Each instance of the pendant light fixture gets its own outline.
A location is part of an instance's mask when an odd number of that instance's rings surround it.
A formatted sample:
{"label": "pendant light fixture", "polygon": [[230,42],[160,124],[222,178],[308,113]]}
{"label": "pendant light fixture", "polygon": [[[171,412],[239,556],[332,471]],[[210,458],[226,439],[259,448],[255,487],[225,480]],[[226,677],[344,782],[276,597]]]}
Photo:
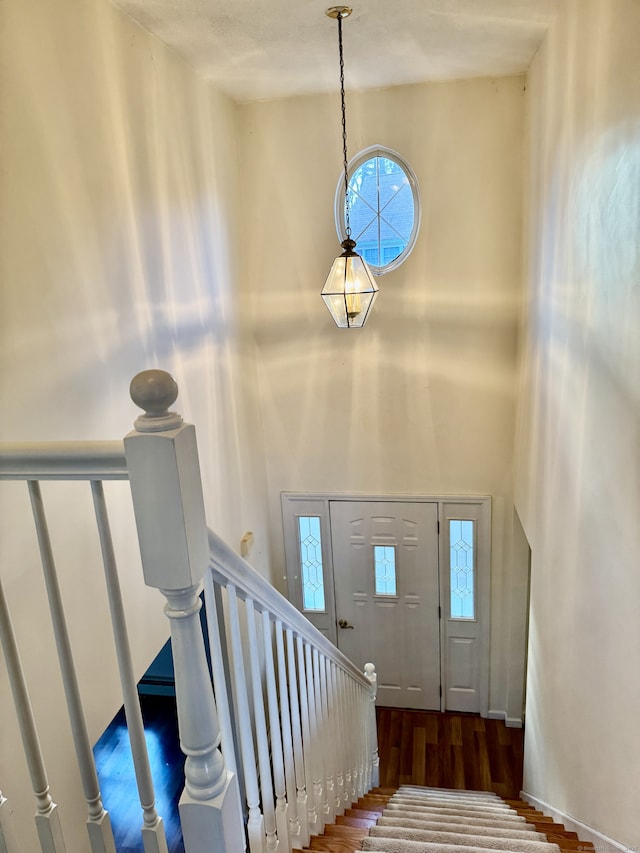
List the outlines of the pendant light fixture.
{"label": "pendant light fixture", "polygon": [[352,14],[352,8],[345,6],[335,6],[326,10],[327,16],[337,20],[339,50],[344,179],[345,207],[345,228],[346,238],[341,244],[344,251],[334,262],[321,294],[337,326],[343,328],[361,328],[365,323],[378,292],[378,287],[369,268],[361,256],[355,252],[356,243],[351,237],[349,202],[346,115],[344,81],[344,66],[342,32],[342,20]]}

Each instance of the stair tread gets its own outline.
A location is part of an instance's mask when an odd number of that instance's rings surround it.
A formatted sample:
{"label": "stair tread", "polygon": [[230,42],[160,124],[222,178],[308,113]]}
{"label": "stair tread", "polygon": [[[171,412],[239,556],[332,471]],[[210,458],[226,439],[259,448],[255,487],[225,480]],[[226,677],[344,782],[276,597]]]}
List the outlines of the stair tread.
{"label": "stair tread", "polygon": [[317,836],[311,839],[310,847],[305,849],[317,852],[322,851],[324,853],[352,853],[361,849],[361,842],[347,839],[335,838],[323,836]]}
{"label": "stair tread", "polygon": [[327,836],[360,839],[367,837],[368,833],[368,828],[356,827],[340,824],[332,824],[325,827],[325,835]]}
{"label": "stair tread", "polygon": [[[362,841],[369,836],[370,829],[386,811],[389,802],[397,791],[389,788],[374,789],[357,800],[351,808],[345,809],[344,814],[337,816],[335,823],[325,827],[324,835],[312,837],[308,850],[317,853],[354,853],[361,850]],[[548,843],[556,844],[562,853],[595,853],[593,845],[579,840],[577,833],[570,831],[550,817],[523,800],[498,798],[498,802],[504,803],[526,821],[518,826],[527,827],[542,833],[546,836]],[[465,792],[462,788],[459,795],[463,797]]]}
{"label": "stair tread", "polygon": [[383,814],[383,809],[378,810],[364,809],[360,809],[357,808],[353,809],[345,809],[345,815],[352,817],[360,817],[376,819]]}
{"label": "stair tread", "polygon": [[342,815],[336,818],[336,824],[341,825],[366,828],[376,824],[376,819],[370,818],[351,817],[347,815]]}

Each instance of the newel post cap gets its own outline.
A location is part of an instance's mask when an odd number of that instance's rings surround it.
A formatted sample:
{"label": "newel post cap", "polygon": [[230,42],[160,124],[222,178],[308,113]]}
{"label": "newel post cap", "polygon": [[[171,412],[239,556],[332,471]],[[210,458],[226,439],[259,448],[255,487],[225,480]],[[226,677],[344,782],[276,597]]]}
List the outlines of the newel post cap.
{"label": "newel post cap", "polygon": [[145,581],[147,585],[167,591],[187,589],[200,582],[208,564],[209,550],[204,501],[194,425],[184,424],[181,415],[168,410],[178,396],[178,385],[170,374],[161,370],[147,370],[135,376],[130,385],[130,397],[145,412],[136,419],[133,430],[125,437],[124,444]]}
{"label": "newel post cap", "polygon": [[132,380],[130,384],[130,395],[133,402],[145,412],[138,417],[133,425],[139,432],[155,432],[174,429],[180,426],[184,420],[178,413],[169,411],[169,407],[175,402],[178,396],[178,386],[176,380],[167,372],[156,368],[139,372]]}

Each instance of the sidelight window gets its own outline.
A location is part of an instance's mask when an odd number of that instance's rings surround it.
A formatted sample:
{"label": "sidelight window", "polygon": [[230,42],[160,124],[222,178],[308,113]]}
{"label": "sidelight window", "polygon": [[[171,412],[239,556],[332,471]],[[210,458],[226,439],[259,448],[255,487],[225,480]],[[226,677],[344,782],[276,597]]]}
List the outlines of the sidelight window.
{"label": "sidelight window", "polygon": [[325,600],[320,522],[320,518],[316,516],[298,516],[299,551],[302,576],[303,600],[303,611],[325,611]]}
{"label": "sidelight window", "polygon": [[475,529],[475,524],[474,520],[449,519],[450,581],[450,618],[475,620]]}

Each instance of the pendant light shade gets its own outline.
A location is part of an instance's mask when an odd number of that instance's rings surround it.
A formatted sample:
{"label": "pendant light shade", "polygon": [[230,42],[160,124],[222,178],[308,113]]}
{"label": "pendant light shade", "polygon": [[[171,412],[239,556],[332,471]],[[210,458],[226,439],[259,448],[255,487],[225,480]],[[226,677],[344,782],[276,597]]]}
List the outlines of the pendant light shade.
{"label": "pendant light shade", "polygon": [[344,6],[336,6],[327,10],[326,14],[338,21],[338,31],[342,125],[346,238],[342,243],[343,252],[334,262],[321,294],[337,326],[341,328],[361,328],[365,323],[378,292],[378,287],[369,268],[361,256],[354,251],[356,243],[351,237],[349,209],[347,142],[342,31],[342,19],[348,17],[352,12],[351,8]]}
{"label": "pendant light shade", "polygon": [[378,293],[378,287],[370,270],[360,255],[353,251],[356,244],[352,239],[346,239],[342,244],[344,251],[334,262],[322,291],[322,296],[337,326],[341,328],[359,328],[363,326]]}

